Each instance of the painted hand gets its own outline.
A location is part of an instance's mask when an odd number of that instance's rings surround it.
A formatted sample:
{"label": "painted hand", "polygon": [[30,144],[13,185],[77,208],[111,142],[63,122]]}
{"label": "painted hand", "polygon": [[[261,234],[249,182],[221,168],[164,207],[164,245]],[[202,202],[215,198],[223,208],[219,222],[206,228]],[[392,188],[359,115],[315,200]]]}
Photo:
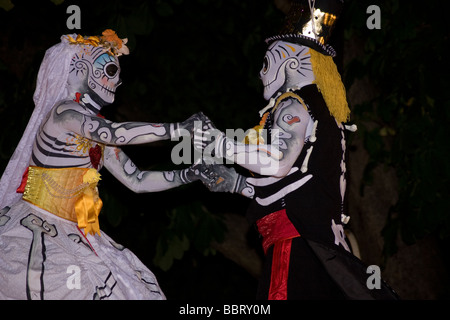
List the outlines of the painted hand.
{"label": "painted hand", "polygon": [[179,124],[179,129],[187,130],[189,133],[191,137],[193,137],[197,128],[199,128],[202,130],[207,130],[213,128],[214,128],[214,126],[211,120],[201,112],[199,112],[194,114],[184,121],[180,123]]}
{"label": "painted hand", "polygon": [[195,169],[199,171],[199,178],[208,189],[213,192],[228,192],[232,193],[235,192],[238,175],[233,168],[229,168],[223,165],[217,164],[207,164],[203,162],[201,164],[197,164]]}
{"label": "painted hand", "polygon": [[193,182],[199,180],[201,180],[201,171],[200,166],[202,165],[197,164],[193,164],[193,165],[185,169],[180,170],[180,178],[184,184]]}
{"label": "painted hand", "polygon": [[202,118],[201,122],[196,123],[195,128],[194,126],[193,145],[195,150],[200,153],[203,154],[206,147],[211,144],[217,135],[222,133],[217,129],[213,123],[206,115],[202,114]]}
{"label": "painted hand", "polygon": [[193,115],[184,121],[180,123],[179,124],[179,129],[187,130],[189,133],[192,138],[194,134],[194,129],[198,126],[202,126],[202,123],[208,118],[201,112],[200,112]]}

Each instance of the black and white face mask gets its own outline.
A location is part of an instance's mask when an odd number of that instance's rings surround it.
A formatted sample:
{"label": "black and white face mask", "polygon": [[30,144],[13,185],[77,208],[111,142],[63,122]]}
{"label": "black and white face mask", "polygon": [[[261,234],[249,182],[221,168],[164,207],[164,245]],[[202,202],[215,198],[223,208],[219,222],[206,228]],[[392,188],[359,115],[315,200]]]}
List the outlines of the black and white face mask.
{"label": "black and white face mask", "polygon": [[69,88],[72,93],[78,92],[82,95],[88,94],[99,106],[110,104],[114,101],[116,88],[122,83],[119,77],[120,71],[120,65],[117,57],[111,54],[101,47],[83,46],[79,53],[75,54],[71,61],[71,66],[68,81]]}
{"label": "black and white face mask", "polygon": [[294,88],[298,89],[313,82],[315,78],[312,70],[310,48],[297,44],[281,41],[276,41],[269,46],[264,58],[263,67],[260,72],[260,77],[264,87],[264,97],[267,101],[278,92]]}

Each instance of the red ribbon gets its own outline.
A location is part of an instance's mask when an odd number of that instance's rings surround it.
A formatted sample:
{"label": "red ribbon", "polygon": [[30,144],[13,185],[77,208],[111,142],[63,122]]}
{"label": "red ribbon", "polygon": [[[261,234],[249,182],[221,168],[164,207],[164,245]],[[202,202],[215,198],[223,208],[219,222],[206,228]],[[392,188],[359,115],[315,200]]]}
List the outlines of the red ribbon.
{"label": "red ribbon", "polygon": [[268,300],[287,300],[287,291],[289,271],[290,258],[292,239],[288,239],[277,242],[274,244],[272,264],[271,274],[271,278],[270,287],[268,295]]}
{"label": "red ribbon", "polygon": [[269,300],[287,300],[287,290],[292,239],[301,236],[298,232],[287,216],[285,209],[278,211],[270,214],[262,218],[256,222],[259,233],[262,235],[263,239],[262,245],[265,253],[273,245],[273,249],[271,275],[270,287],[268,295]]}

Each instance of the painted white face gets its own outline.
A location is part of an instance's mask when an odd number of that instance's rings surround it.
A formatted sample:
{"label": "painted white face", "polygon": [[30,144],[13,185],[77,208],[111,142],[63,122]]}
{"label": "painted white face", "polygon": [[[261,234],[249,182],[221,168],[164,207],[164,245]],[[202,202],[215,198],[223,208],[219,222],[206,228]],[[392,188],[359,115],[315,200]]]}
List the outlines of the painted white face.
{"label": "painted white face", "polygon": [[286,91],[287,89],[294,88],[298,89],[313,82],[315,78],[312,69],[310,58],[310,48],[297,44],[281,41],[276,41],[269,46],[264,58],[263,67],[260,72],[260,77],[264,86],[264,98],[268,100],[280,91]]}
{"label": "painted white face", "polygon": [[92,50],[84,50],[73,57],[71,63],[71,68],[68,80],[69,86],[73,92],[78,92],[82,94],[88,93],[94,101],[101,105],[111,104],[114,100],[116,88],[121,84],[119,76],[120,72],[119,60],[115,56],[108,53],[102,48],[98,47],[92,47]]}

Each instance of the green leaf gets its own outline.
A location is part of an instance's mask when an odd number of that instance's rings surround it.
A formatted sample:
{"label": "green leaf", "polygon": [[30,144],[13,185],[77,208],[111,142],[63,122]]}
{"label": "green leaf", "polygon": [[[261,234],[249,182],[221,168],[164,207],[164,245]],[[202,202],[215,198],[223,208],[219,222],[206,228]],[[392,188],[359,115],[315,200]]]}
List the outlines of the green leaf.
{"label": "green leaf", "polygon": [[163,17],[167,17],[173,15],[174,12],[170,4],[166,2],[160,1],[156,4],[156,10],[159,15]]}
{"label": "green leaf", "polygon": [[170,269],[175,259],[179,260],[183,257],[184,253],[188,250],[190,246],[190,242],[188,238],[184,235],[180,238],[175,235],[169,239],[167,243],[163,243],[164,240],[160,239],[158,240],[156,254],[154,260],[153,259],[154,264],[161,268],[162,270],[166,271]]}

